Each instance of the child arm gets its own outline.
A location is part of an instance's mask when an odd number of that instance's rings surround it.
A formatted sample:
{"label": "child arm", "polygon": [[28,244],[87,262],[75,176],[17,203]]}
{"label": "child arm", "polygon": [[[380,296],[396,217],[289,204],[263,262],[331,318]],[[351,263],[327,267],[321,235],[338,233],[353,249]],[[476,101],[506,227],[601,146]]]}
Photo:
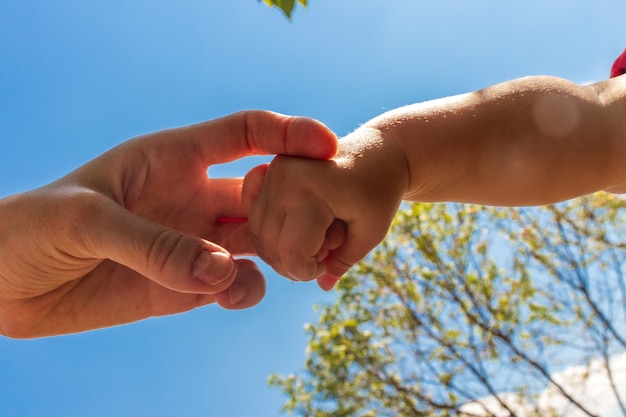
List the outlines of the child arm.
{"label": "child arm", "polygon": [[497,205],[536,205],[560,201],[600,190],[626,192],[625,148],[626,92],[626,76],[583,87],[555,77],[529,77],[500,84],[468,94],[409,106],[390,111],[368,122],[365,126],[378,129],[386,140],[396,140],[404,150],[410,173],[409,187],[403,198],[414,201],[450,201]]}
{"label": "child arm", "polygon": [[246,183],[259,185],[260,193],[251,193],[252,186],[244,184],[244,196],[252,207],[249,214],[250,225],[260,256],[280,273],[293,279],[306,280],[321,276],[327,288],[385,237],[392,219],[402,200],[444,202],[449,201],[495,205],[534,205],[551,203],[598,191],[626,192],[626,76],[583,87],[555,77],[529,77],[503,83],[475,92],[395,109],[371,120],[340,141],[338,154],[331,162],[284,157],[277,157],[268,168],[264,180],[247,176]]}

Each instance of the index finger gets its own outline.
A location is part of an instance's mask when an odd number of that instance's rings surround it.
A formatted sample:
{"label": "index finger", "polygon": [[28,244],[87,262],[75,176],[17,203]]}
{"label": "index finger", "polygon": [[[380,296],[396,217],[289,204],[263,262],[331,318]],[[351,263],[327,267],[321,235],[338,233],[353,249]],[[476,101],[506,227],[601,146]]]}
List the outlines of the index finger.
{"label": "index finger", "polygon": [[268,111],[257,110],[255,111],[244,111],[206,122],[188,127],[189,137],[197,151],[202,155],[202,159],[209,164],[229,162],[246,156],[278,154],[305,157],[317,159],[328,159],[333,157],[337,151],[338,144],[336,135],[321,122],[307,117],[288,116]]}

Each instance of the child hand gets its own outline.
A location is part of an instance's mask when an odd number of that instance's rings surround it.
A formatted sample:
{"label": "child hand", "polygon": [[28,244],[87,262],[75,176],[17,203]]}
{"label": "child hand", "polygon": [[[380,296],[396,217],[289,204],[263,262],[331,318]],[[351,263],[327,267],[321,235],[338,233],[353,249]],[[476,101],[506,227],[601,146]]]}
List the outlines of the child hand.
{"label": "child hand", "polygon": [[407,161],[402,148],[393,140],[384,141],[380,131],[370,128],[362,128],[340,141],[338,156],[327,161],[281,156],[276,157],[271,164],[257,167],[248,173],[243,184],[243,205],[249,209],[248,220],[259,256],[281,274],[294,280],[307,281],[316,278],[323,289],[330,289],[349,268],[360,260],[384,238],[408,185]]}

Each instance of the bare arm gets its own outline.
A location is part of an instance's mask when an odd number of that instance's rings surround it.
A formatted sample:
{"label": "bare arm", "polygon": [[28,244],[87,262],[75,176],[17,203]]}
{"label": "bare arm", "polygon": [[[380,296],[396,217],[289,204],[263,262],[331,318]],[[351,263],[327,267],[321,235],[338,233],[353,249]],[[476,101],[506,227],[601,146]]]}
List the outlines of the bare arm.
{"label": "bare arm", "polygon": [[626,107],[626,77],[619,77],[592,85],[582,86],[554,77],[539,76],[515,80],[463,95],[408,106],[389,111],[362,126],[379,130],[385,141],[397,141],[406,154],[409,176],[405,199],[417,201],[453,201],[500,205],[531,205],[555,202],[601,190],[626,193],[625,125]]}

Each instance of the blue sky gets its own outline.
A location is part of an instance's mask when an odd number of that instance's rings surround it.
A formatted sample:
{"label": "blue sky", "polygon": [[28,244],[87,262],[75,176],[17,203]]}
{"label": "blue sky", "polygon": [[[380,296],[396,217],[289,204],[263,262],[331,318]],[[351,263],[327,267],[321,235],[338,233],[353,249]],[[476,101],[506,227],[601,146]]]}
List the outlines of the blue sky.
{"label": "blue sky", "polygon": [[[279,13],[254,0],[223,1],[205,0],[1,0],[0,13],[0,197],[46,184],[117,144],[136,135],[207,120],[244,109],[259,108],[319,118],[342,136],[373,116],[400,105],[474,90],[491,84],[526,75],[551,73],[580,83],[606,78],[614,58],[626,47],[625,1],[553,0],[502,1],[310,0],[309,9],[298,8],[290,23]],[[259,306],[243,312],[229,312],[212,305],[186,314],[76,335],[28,341],[0,340],[0,416],[119,416],[276,416],[283,401],[281,393],[266,386],[267,376],[273,372],[286,373],[301,370],[306,342],[303,324],[316,318],[313,305],[334,299],[311,284],[291,284],[266,269],[268,281],[267,297]],[[210,172],[223,176],[242,176],[258,159],[218,167]]]}

